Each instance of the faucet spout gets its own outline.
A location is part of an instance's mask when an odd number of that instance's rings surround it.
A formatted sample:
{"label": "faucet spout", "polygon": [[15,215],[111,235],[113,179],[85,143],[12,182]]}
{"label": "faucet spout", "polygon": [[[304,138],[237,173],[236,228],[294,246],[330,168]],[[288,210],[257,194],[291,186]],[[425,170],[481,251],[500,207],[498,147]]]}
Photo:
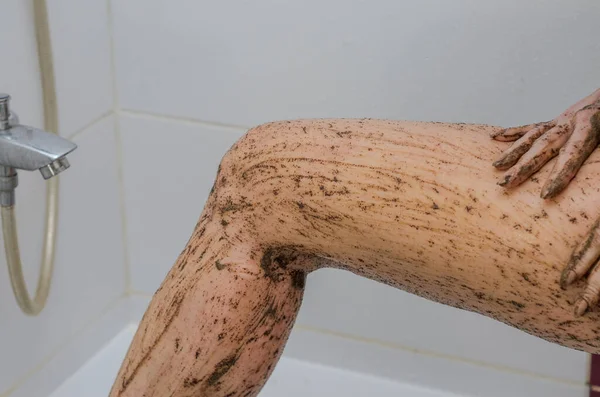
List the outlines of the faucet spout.
{"label": "faucet spout", "polygon": [[20,125],[16,125],[0,132],[0,165],[8,166],[13,168],[31,171],[38,169],[46,179],[69,167],[65,156],[78,147],[73,143],[57,135],[32,127]]}
{"label": "faucet spout", "polygon": [[55,134],[36,128],[15,123],[16,116],[11,117],[9,106],[10,96],[6,94],[0,94],[0,166],[31,171],[38,169],[46,180],[65,170],[69,167],[69,163],[65,156],[77,148],[76,144]]}

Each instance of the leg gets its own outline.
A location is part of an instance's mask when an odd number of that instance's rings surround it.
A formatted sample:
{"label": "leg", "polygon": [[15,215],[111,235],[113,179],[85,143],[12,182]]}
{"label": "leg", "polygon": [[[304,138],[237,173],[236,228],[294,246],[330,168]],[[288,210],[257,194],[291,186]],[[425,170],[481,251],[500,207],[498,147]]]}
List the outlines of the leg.
{"label": "leg", "polygon": [[[111,396],[256,396],[276,363],[300,305],[305,273],[323,266],[336,266],[444,304],[475,311],[561,345],[596,353],[600,352],[600,324],[597,312],[573,321],[572,306],[577,291],[561,291],[557,281],[560,270],[556,264],[567,258],[578,235],[583,234],[600,215],[594,195],[600,175],[600,158],[594,153],[572,186],[582,194],[556,197],[547,206],[539,201],[539,187],[534,180],[509,194],[496,185],[497,175],[487,161],[502,148],[486,136],[499,128],[458,124],[399,122],[380,120],[300,120],[266,124],[249,131],[224,157],[211,197],[190,241],[152,301],[116,381]],[[541,178],[550,170],[540,170]]]}
{"label": "leg", "polygon": [[264,271],[265,264],[274,256],[238,246],[232,247],[217,233],[213,237],[207,236],[206,228],[199,226],[194,235],[154,297],[141,323],[111,392],[110,397],[212,396],[249,397],[257,395],[271,373],[282,352],[300,306],[304,288],[305,272],[292,270],[294,261],[301,265],[304,258],[294,257],[287,261],[288,271],[275,265],[268,273]]}

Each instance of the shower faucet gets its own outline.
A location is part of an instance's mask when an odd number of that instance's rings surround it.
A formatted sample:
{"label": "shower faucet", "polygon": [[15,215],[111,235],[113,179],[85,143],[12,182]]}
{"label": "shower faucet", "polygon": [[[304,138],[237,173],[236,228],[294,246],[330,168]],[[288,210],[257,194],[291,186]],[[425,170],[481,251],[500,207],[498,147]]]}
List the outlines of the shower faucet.
{"label": "shower faucet", "polygon": [[21,125],[16,114],[10,110],[10,95],[0,93],[0,206],[14,206],[14,191],[18,184],[16,169],[29,170],[27,171],[39,170],[44,179],[48,179],[69,168],[69,162],[65,156],[77,148],[76,144],[55,134],[33,127]]}

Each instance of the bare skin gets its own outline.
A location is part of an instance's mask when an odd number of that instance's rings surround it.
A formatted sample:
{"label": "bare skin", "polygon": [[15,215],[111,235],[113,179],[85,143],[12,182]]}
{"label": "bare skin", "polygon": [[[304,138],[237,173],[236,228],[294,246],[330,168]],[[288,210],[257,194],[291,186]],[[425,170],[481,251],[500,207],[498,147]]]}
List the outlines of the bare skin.
{"label": "bare skin", "polygon": [[[540,123],[497,131],[492,134],[492,138],[501,141],[515,141],[513,145],[508,149],[492,164],[500,170],[510,169],[498,184],[507,188],[513,188],[523,183],[556,156],[558,157],[541,191],[541,198],[550,200],[560,194],[575,177],[582,166],[600,142],[600,89],[569,108],[554,120]],[[565,288],[587,275],[587,286],[578,299],[576,304],[575,315],[581,316],[596,305],[600,299],[600,267],[598,263],[600,256],[600,219],[598,219],[570,257],[561,277],[561,286]]]}
{"label": "bare skin", "polygon": [[111,391],[111,397],[257,396],[279,359],[301,303],[306,274],[323,267],[338,267],[444,304],[480,313],[561,345],[600,354],[600,316],[596,312],[574,319],[572,306],[582,288],[581,282],[563,292],[558,282],[563,264],[600,214],[596,201],[600,187],[600,153],[593,153],[571,184],[574,194],[564,194],[547,202],[539,199],[540,182],[550,174],[545,168],[513,192],[496,185],[500,173],[489,164],[489,159],[500,155],[509,144],[488,139],[501,129],[478,125],[403,122],[374,120],[303,120],[265,124],[249,131],[223,158],[214,186],[192,236],[149,305]]}

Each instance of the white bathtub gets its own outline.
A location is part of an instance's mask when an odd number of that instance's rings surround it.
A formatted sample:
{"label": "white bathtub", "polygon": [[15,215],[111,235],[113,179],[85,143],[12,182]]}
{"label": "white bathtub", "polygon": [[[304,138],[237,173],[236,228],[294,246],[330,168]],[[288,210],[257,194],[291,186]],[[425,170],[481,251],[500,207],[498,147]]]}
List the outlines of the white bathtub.
{"label": "white bathtub", "polygon": [[[259,397],[303,397],[307,396],[382,397],[396,396],[417,397],[439,397],[451,395],[355,372],[317,364],[284,356],[280,361],[273,374],[261,393]],[[106,397],[109,392],[112,382],[136,329],[136,325],[132,324],[124,329],[112,340],[54,392],[50,397]]]}

